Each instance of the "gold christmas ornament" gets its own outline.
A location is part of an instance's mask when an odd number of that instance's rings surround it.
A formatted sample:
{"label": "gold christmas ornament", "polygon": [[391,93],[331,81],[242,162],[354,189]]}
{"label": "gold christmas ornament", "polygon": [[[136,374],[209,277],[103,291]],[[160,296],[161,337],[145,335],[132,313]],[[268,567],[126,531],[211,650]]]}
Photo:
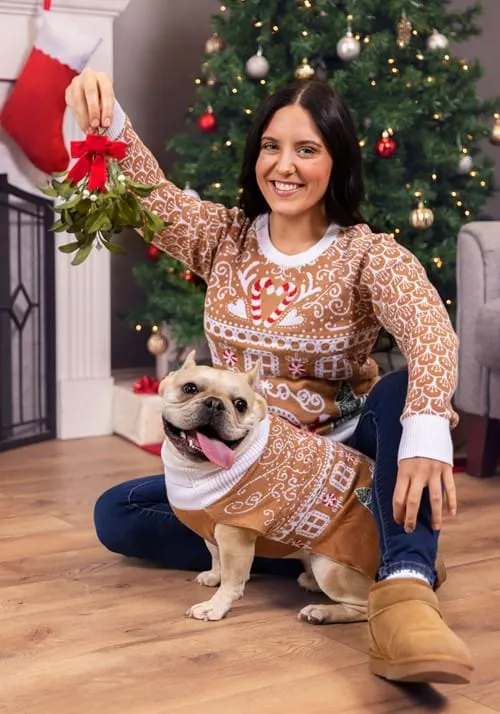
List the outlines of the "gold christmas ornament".
{"label": "gold christmas ornament", "polygon": [[493,125],[491,129],[489,139],[491,144],[496,145],[500,145],[500,115],[495,115],[495,120]]}
{"label": "gold christmas ornament", "polygon": [[216,33],[215,33],[210,36],[206,42],[205,47],[206,53],[211,54],[215,54],[224,48],[224,43],[221,37]]}
{"label": "gold christmas ornament", "polygon": [[409,19],[405,15],[404,11],[397,25],[397,44],[399,48],[405,48],[409,43],[411,38],[412,32],[412,25]]}
{"label": "gold christmas ornament", "polygon": [[168,342],[166,338],[157,331],[152,333],[148,339],[147,344],[148,351],[153,355],[158,356],[162,354],[167,351],[168,347]]}
{"label": "gold christmas ornament", "polygon": [[297,79],[310,79],[314,77],[315,71],[313,67],[309,64],[308,60],[304,58],[301,64],[296,69],[294,74]]}
{"label": "gold christmas ornament", "polygon": [[425,207],[422,201],[420,201],[417,208],[410,213],[409,222],[412,227],[420,230],[424,230],[432,226],[434,222],[434,215],[431,209]]}

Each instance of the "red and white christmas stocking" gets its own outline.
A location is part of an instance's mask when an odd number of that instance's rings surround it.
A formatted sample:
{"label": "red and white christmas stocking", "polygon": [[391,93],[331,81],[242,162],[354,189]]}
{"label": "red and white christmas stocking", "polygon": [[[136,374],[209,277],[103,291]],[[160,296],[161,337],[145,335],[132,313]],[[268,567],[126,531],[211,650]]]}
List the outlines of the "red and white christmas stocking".
{"label": "red and white christmas stocking", "polygon": [[[82,71],[101,40],[72,22],[51,11],[45,9],[35,43],[9,97],[1,110],[0,122],[5,130],[37,168],[48,174],[65,171],[70,160],[63,138],[63,121],[65,110],[65,91],[74,77]],[[45,8],[51,4],[45,0]]]}

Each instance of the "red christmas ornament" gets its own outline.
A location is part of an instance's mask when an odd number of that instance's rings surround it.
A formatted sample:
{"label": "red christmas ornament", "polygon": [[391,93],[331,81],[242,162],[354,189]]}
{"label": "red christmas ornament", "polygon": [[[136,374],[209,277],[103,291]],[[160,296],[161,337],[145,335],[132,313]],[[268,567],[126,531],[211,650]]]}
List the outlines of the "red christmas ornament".
{"label": "red christmas ornament", "polygon": [[376,152],[379,157],[384,158],[390,158],[394,153],[397,147],[396,141],[389,134],[387,131],[384,131],[381,138],[376,142],[375,147]]}
{"label": "red christmas ornament", "polygon": [[149,260],[154,261],[158,260],[160,256],[160,250],[155,246],[151,244],[147,246],[147,255]]}
{"label": "red christmas ornament", "polygon": [[217,126],[217,122],[216,117],[213,110],[209,109],[199,116],[197,122],[199,127],[202,132],[207,134],[212,132],[216,130]]}
{"label": "red christmas ornament", "polygon": [[181,274],[181,277],[188,282],[189,282],[193,283],[195,280],[195,276],[190,270],[186,270],[185,272]]}

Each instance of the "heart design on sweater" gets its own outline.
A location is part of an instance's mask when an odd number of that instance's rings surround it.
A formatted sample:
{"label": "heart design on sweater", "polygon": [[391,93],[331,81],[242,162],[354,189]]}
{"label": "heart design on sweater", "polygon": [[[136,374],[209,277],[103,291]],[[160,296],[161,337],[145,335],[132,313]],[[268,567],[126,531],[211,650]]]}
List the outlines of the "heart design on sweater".
{"label": "heart design on sweater", "polygon": [[231,314],[244,320],[248,318],[246,306],[244,300],[240,298],[236,302],[228,304],[228,310]]}
{"label": "heart design on sweater", "polygon": [[[295,300],[298,295],[298,290],[295,284],[291,282],[284,282],[276,286],[274,279],[268,276],[259,278],[252,284],[251,293],[251,313],[253,322],[256,326],[261,324],[265,327],[269,327],[281,317],[291,303]],[[268,295],[276,295],[281,300],[267,316],[263,316],[262,297],[263,294]]]}

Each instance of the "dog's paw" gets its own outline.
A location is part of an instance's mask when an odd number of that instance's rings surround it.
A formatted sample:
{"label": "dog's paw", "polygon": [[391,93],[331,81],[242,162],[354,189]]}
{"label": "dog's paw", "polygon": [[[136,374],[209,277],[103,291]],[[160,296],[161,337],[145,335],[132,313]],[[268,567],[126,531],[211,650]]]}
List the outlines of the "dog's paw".
{"label": "dog's paw", "polygon": [[316,581],[313,574],[308,572],[303,572],[298,576],[297,581],[299,586],[307,591],[314,592],[321,592],[321,589]]}
{"label": "dog's paw", "polygon": [[223,619],[228,612],[229,608],[212,603],[212,601],[206,601],[194,605],[189,608],[186,613],[186,616],[194,619],[206,621],[217,621]]}
{"label": "dog's paw", "polygon": [[331,616],[331,606],[325,605],[307,605],[298,613],[298,619],[315,625],[325,624],[332,621]]}
{"label": "dog's paw", "polygon": [[200,572],[196,577],[196,582],[204,586],[211,587],[215,587],[220,585],[221,577],[219,572],[212,570]]}

